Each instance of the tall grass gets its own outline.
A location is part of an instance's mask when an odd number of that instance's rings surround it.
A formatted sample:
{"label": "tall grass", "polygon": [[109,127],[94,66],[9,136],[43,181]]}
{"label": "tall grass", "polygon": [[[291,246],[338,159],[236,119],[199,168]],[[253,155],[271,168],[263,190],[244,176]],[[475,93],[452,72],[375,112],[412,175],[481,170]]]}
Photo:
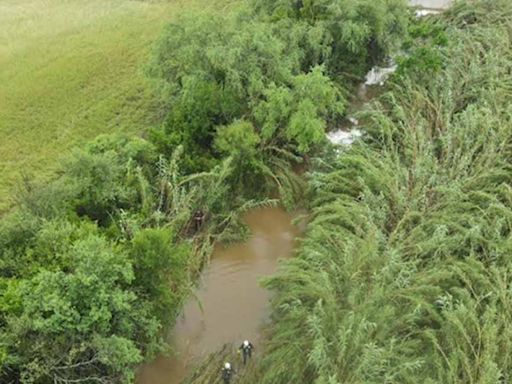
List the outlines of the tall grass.
{"label": "tall grass", "polygon": [[135,1],[127,0],[86,1],[72,0],[63,1],[55,0],[0,0],[0,212],[12,206],[10,195],[21,174],[28,174],[44,179],[51,175],[57,158],[74,146],[86,142],[100,133],[120,132],[127,133],[141,133],[160,119],[163,112],[157,96],[143,72],[144,65],[148,62],[152,44],[160,34],[163,26],[178,14],[190,9],[204,9],[210,12],[222,11],[221,5],[230,1],[180,0]]}
{"label": "tall grass", "polygon": [[512,295],[510,289],[512,231],[512,108],[509,103],[512,96],[512,4],[507,1],[482,0],[459,3],[441,19],[451,43],[442,51],[443,69],[423,84],[414,84],[412,74],[404,74],[366,115],[367,139],[336,158],[322,160],[311,176],[312,214],[308,232],[298,256],[287,263],[266,285],[276,293],[272,303],[273,321],[264,356],[256,374],[241,381],[248,383],[456,383],[503,383],[512,381],[511,349],[512,345]]}

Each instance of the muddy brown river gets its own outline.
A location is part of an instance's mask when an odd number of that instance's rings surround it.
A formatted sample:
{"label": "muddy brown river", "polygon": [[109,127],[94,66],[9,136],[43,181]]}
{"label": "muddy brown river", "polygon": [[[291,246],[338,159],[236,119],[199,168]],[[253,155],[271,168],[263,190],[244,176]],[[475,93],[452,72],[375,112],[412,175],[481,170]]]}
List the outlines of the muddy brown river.
{"label": "muddy brown river", "polygon": [[[298,236],[305,229],[292,226],[293,217],[278,207],[251,211],[243,218],[251,230],[251,236],[246,242],[229,246],[216,245],[211,261],[203,273],[195,298],[188,301],[169,336],[169,342],[173,351],[172,357],[160,357],[150,363],[142,365],[138,373],[137,384],[179,384],[186,376],[193,364],[228,343],[240,343],[245,339],[249,339],[258,346],[262,327],[268,319],[270,293],[259,285],[260,278],[273,274],[277,268],[278,260],[291,257]],[[449,6],[451,0],[411,0],[410,4],[429,9],[442,9]],[[366,102],[371,95],[365,94],[358,98]]]}
{"label": "muddy brown river", "polygon": [[269,316],[268,300],[270,293],[259,286],[259,278],[273,274],[276,270],[278,259],[291,257],[296,239],[302,229],[292,225],[292,216],[279,208],[267,208],[252,211],[245,216],[244,220],[251,229],[251,236],[246,242],[228,246],[218,245],[215,249],[210,262],[203,274],[196,294],[197,298],[189,300],[170,335],[169,340],[175,354],[171,357],[161,357],[152,362],[141,367],[137,380],[137,384],[178,384],[186,376],[188,368],[198,359],[219,349],[225,343],[240,343],[245,339],[249,339],[257,345],[260,337],[260,329]]}

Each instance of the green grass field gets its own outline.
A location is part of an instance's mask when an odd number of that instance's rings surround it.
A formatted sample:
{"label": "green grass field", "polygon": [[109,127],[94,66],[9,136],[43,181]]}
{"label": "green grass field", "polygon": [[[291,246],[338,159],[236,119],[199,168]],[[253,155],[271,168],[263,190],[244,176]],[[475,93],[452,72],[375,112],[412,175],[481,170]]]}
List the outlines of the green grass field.
{"label": "green grass field", "polygon": [[72,147],[105,132],[126,132],[139,133],[159,120],[159,106],[157,97],[143,70],[148,60],[152,44],[158,37],[164,25],[181,12],[191,9],[223,9],[218,5],[228,1],[188,0],[148,1],[126,0],[0,0],[0,213],[11,207],[14,187],[23,173],[42,181],[50,175],[58,159]]}

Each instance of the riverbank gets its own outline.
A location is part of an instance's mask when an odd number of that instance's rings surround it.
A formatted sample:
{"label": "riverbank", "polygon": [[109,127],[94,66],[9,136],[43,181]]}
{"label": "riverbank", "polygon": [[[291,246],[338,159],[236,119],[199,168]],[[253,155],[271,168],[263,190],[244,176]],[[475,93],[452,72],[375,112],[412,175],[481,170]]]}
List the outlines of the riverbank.
{"label": "riverbank", "polygon": [[419,66],[406,66],[385,94],[365,112],[365,138],[342,153],[336,152],[317,161],[309,184],[313,191],[311,220],[299,253],[265,284],[274,291],[271,333],[265,347],[266,352],[251,375],[237,382],[271,384],[327,382],[346,383],[507,383],[511,377],[510,349],[511,299],[507,283],[511,265],[508,250],[511,239],[510,169],[512,133],[509,108],[511,55],[510,44],[511,4],[506,1],[471,1],[461,3],[424,27],[417,44],[411,60]]}
{"label": "riverbank", "polygon": [[192,11],[213,14],[218,11],[226,12],[227,1],[177,0],[164,1],[94,0],[87,1],[29,0],[20,1],[2,0],[0,4],[0,84],[0,209],[0,215],[15,205],[16,186],[26,177],[44,181],[52,180],[61,160],[75,147],[83,145],[100,134],[112,133],[123,134],[145,134],[148,128],[161,122],[166,112],[159,94],[155,91],[144,70],[152,54],[152,47],[166,24],[183,14]]}
{"label": "riverbank", "polygon": [[[259,280],[275,272],[277,268],[279,260],[290,258],[297,243],[296,239],[304,229],[303,224],[298,227],[292,224],[295,215],[290,215],[278,207],[257,209],[247,213],[243,220],[250,231],[250,237],[242,243],[227,245],[217,244],[212,254],[210,262],[200,278],[197,291],[188,301],[169,336],[169,341],[173,356],[168,358],[162,357],[141,367],[137,380],[138,384],[179,384],[199,361],[226,344],[239,344],[247,338],[260,348],[262,340],[261,329],[268,321],[270,293],[259,285]],[[239,366],[239,361],[233,364]]]}
{"label": "riverbank", "polygon": [[[164,95],[165,122],[148,131],[147,139],[121,135],[100,136],[68,155],[51,181],[42,184],[27,179],[17,195],[19,206],[0,221],[0,381],[13,382],[65,383],[81,381],[132,382],[136,367],[162,350],[164,332],[175,319],[191,291],[195,275],[209,255],[211,242],[236,239],[242,228],[238,220],[245,211],[270,204],[263,198],[276,190],[284,206],[292,207],[306,191],[292,168],[326,147],[325,129],[340,120],[346,108],[345,93],[354,77],[363,75],[373,63],[386,56],[405,36],[409,14],[404,2],[353,0],[353,12],[345,13],[342,8],[316,8],[304,3],[300,12],[290,3],[276,10],[274,1],[245,2],[235,13],[215,13],[215,18],[200,12],[180,18],[168,26],[159,39],[148,72]],[[335,27],[341,21],[351,27],[350,34]]]}

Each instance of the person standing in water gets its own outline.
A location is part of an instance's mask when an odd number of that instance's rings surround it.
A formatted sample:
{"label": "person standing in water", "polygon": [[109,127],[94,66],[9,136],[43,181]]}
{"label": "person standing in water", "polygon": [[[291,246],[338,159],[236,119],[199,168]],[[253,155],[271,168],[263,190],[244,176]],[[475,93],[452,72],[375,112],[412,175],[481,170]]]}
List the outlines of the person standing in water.
{"label": "person standing in water", "polygon": [[250,359],[252,355],[252,352],[254,348],[253,344],[247,340],[245,340],[239,348],[240,351],[242,352],[244,365],[247,363],[248,359]]}
{"label": "person standing in water", "polygon": [[229,384],[231,381],[233,374],[233,370],[230,363],[228,362],[227,361],[224,365],[224,366],[222,369],[222,376],[224,383],[225,384]]}

